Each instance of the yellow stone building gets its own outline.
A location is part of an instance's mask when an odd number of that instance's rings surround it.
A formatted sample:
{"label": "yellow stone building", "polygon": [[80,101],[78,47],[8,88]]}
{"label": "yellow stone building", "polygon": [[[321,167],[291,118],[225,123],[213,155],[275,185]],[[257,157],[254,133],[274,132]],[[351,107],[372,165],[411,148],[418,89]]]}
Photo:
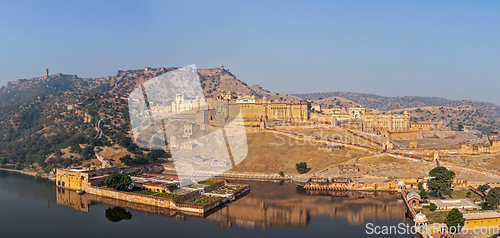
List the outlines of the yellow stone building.
{"label": "yellow stone building", "polygon": [[468,227],[465,229],[467,229],[472,232],[476,228],[477,231],[480,231],[481,228],[486,229],[495,227],[497,228],[496,233],[497,235],[498,233],[498,228],[500,225],[500,213],[496,211],[470,211],[472,212],[467,212],[462,215],[465,219],[464,227]]}
{"label": "yellow stone building", "polygon": [[262,99],[256,99],[255,96],[240,96],[235,100],[235,104],[239,106],[242,113],[244,119],[250,120],[254,119],[255,120],[275,121],[294,122],[306,122],[309,118],[310,103],[304,102],[297,102],[275,101],[267,100],[266,96]]}
{"label": "yellow stone building", "polygon": [[412,122],[411,125],[410,130],[414,132],[425,131],[431,131],[433,127],[432,123],[430,122]]}
{"label": "yellow stone building", "polygon": [[83,184],[88,182],[89,175],[86,170],[80,169],[69,169],[63,170],[57,169],[56,172],[56,186],[74,190],[81,190],[85,184]]}
{"label": "yellow stone building", "polygon": [[230,92],[223,91],[221,95],[215,98],[206,98],[206,102],[200,98],[192,99],[185,98],[184,95],[177,94],[175,99],[170,106],[161,106],[155,105],[151,106],[152,113],[171,113],[176,114],[193,112],[197,112],[197,121],[204,123],[211,119],[218,120],[212,116],[217,115],[224,117],[229,116],[236,117],[241,110],[242,115],[245,120],[283,121],[284,122],[306,122],[309,118],[310,103],[306,102],[275,101],[269,100],[265,97],[262,99],[256,99],[255,96],[240,96],[237,98],[233,98]]}
{"label": "yellow stone building", "polygon": [[336,109],[330,110],[330,114],[333,118],[335,123],[340,126],[345,125],[353,125],[356,127],[362,127],[357,129],[372,131],[378,131],[401,132],[406,132],[410,131],[410,117],[406,111],[402,114],[394,114],[390,112],[385,113],[381,113],[377,111],[368,111],[364,108],[343,108],[341,109]]}

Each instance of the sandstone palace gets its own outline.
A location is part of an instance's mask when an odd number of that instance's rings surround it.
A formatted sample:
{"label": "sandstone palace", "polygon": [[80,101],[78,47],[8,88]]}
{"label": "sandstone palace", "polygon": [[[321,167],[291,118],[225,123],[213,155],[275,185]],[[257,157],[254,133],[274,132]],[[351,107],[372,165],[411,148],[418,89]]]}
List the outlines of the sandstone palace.
{"label": "sandstone palace", "polygon": [[[208,94],[206,99],[200,98],[188,98],[181,94],[175,95],[175,99],[167,105],[152,105],[151,110],[156,113],[171,113],[175,114],[189,112],[196,115],[196,122],[203,124],[216,119],[225,121],[240,113],[240,111],[247,124],[254,124],[255,122],[272,123],[292,123],[307,124],[320,121],[324,121],[343,128],[374,132],[409,132],[422,129],[417,125],[411,125],[409,113],[396,114],[389,112],[381,112],[364,108],[358,107],[347,108],[337,107],[325,110],[321,110],[307,101],[279,99],[272,100],[265,96],[261,97],[239,92],[232,92],[228,90],[220,90],[218,93],[214,92]],[[216,75],[220,77],[230,75],[228,70],[221,67],[210,69],[198,69],[200,76],[212,76]],[[155,69],[146,68],[150,71]]]}

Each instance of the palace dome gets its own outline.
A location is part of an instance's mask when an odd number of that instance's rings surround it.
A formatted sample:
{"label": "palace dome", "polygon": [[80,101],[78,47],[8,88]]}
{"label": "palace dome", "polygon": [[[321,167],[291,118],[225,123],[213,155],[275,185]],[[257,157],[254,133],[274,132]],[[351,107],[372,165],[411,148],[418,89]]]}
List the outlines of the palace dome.
{"label": "palace dome", "polygon": [[398,187],[402,187],[406,186],[404,182],[405,181],[400,180],[397,184]]}

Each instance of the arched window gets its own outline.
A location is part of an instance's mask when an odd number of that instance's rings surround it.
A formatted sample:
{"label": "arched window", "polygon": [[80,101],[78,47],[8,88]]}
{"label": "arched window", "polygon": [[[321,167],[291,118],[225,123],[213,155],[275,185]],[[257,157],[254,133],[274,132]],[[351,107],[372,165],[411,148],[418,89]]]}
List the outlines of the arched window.
{"label": "arched window", "polygon": [[65,182],[63,180],[62,185],[63,186],[65,186]]}

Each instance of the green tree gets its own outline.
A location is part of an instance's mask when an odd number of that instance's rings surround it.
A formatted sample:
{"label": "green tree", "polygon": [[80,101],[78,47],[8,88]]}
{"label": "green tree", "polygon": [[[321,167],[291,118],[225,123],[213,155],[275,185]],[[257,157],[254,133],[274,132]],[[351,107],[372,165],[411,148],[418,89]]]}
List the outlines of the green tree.
{"label": "green tree", "polygon": [[90,145],[92,146],[88,146],[83,149],[80,152],[79,151],[80,155],[82,155],[83,159],[87,160],[88,159],[92,159],[94,156],[95,155],[94,150],[94,146]]}
{"label": "green tree", "polygon": [[55,156],[59,157],[63,155],[62,151],[59,149],[55,151],[54,154]]}
{"label": "green tree", "polygon": [[421,190],[419,194],[422,199],[427,199],[429,197],[427,192],[425,191],[427,190],[422,189],[424,190]]}
{"label": "green tree", "polygon": [[488,193],[486,197],[486,201],[491,205],[497,207],[498,210],[500,203],[500,187],[494,187],[496,188],[492,188]]}
{"label": "green tree", "polygon": [[422,182],[418,182],[418,184],[417,185],[419,190],[423,190],[423,183]]}
{"label": "green tree", "polygon": [[281,170],[278,174],[282,177],[284,177],[284,172],[282,171]]}
{"label": "green tree", "polygon": [[0,166],[3,165],[5,165],[7,163],[7,159],[4,157],[0,157]]}
{"label": "green tree", "polygon": [[72,145],[70,149],[70,151],[72,151],[78,153],[82,152],[82,149],[79,144],[75,144],[77,145]]}
{"label": "green tree", "polygon": [[15,169],[17,170],[21,170],[25,167],[24,166],[21,162],[17,162],[15,165]]}
{"label": "green tree", "polygon": [[445,222],[445,223],[450,231],[451,228],[453,231],[452,227],[454,227],[455,231],[458,231],[458,227],[463,227],[465,220],[465,218],[463,218],[463,214],[456,208],[453,208],[448,214],[446,217]]}
{"label": "green tree", "polygon": [[126,155],[120,158],[121,163],[122,162],[126,165],[128,166],[128,164],[129,166],[132,159],[130,155]]}
{"label": "green tree", "polygon": [[433,203],[430,203],[429,208],[432,212],[433,211],[437,209],[437,205]]}
{"label": "green tree", "polygon": [[145,164],[149,163],[148,157],[147,159],[145,156],[139,155],[135,155],[133,160],[132,161],[133,164]]}
{"label": "green tree", "polygon": [[111,188],[115,190],[125,190],[132,182],[130,176],[122,174],[115,173],[111,173],[107,178],[105,182],[105,186],[109,188]]}
{"label": "green tree", "polygon": [[466,193],[466,197],[470,197],[471,193],[471,191],[469,191]]}
{"label": "green tree", "polygon": [[483,193],[487,190],[491,188],[490,185],[486,184],[482,185],[481,185],[476,188]]}
{"label": "green tree", "polygon": [[430,190],[431,190],[437,193],[449,195],[451,194],[451,185],[455,176],[455,174],[453,171],[449,170],[444,167],[436,167],[429,172],[430,177],[434,177],[427,182],[429,189]]}
{"label": "green tree", "polygon": [[301,174],[306,173],[308,169],[307,166],[306,162],[301,162],[296,164],[296,169],[299,174]]}
{"label": "green tree", "polygon": [[69,158],[66,158],[68,159],[64,159],[61,163],[61,167],[62,165],[65,169],[66,168],[72,165],[73,164],[73,160]]}
{"label": "green tree", "polygon": [[50,173],[52,171],[53,167],[54,166],[48,166],[46,167],[42,170],[46,173]]}
{"label": "green tree", "polygon": [[167,153],[162,149],[152,149],[146,156],[146,158],[153,160],[151,161],[155,161],[159,158],[163,158],[166,157]]}

